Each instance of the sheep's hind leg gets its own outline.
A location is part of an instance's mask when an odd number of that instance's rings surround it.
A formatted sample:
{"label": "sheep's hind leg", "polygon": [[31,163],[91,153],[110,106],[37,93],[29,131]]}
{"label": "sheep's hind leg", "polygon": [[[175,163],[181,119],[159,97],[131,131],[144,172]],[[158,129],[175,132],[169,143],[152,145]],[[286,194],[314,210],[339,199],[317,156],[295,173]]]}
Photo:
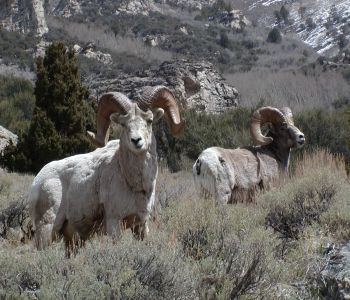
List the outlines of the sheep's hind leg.
{"label": "sheep's hind leg", "polygon": [[51,244],[51,233],[53,225],[49,223],[47,224],[38,224],[36,225],[36,229],[34,233],[34,241],[35,245],[38,250],[41,250],[47,247]]}
{"label": "sheep's hind leg", "polygon": [[63,225],[62,232],[64,239],[65,243],[66,257],[70,258],[72,254],[75,256],[80,248],[85,244],[84,240],[80,238],[78,234],[70,223],[66,220]]}
{"label": "sheep's hind leg", "polygon": [[35,223],[34,241],[36,246],[38,250],[41,250],[49,246],[52,242],[52,234],[53,224],[55,219],[55,215],[52,208],[48,210],[47,210],[40,219],[40,221]]}

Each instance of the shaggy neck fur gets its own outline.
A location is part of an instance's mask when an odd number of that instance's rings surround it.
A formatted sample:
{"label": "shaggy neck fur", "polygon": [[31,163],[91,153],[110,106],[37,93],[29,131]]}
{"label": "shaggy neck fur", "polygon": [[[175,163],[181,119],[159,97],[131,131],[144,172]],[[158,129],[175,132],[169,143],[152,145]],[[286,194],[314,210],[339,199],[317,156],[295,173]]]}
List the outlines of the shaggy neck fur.
{"label": "shaggy neck fur", "polygon": [[119,162],[120,168],[128,185],[133,191],[143,193],[148,196],[153,190],[154,181],[157,175],[157,160],[156,145],[154,136],[152,133],[152,141],[149,146],[148,150],[142,153],[135,153],[129,150],[122,138],[120,141],[119,156]]}
{"label": "shaggy neck fur", "polygon": [[275,139],[272,143],[264,147],[269,150],[268,151],[272,152],[273,156],[274,157],[275,157],[279,165],[279,168],[283,171],[287,172],[288,171],[290,156],[290,148],[283,147],[279,142],[278,139]]}

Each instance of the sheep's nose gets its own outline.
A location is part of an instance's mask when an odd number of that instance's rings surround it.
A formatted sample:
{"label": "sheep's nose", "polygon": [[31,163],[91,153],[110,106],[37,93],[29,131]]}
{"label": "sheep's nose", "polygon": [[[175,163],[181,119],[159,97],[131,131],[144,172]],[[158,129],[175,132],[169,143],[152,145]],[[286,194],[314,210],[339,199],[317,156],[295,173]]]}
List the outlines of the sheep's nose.
{"label": "sheep's nose", "polygon": [[136,147],[141,140],[141,137],[137,137],[139,138],[131,138],[131,140],[135,145]]}
{"label": "sheep's nose", "polygon": [[301,134],[298,136],[299,140],[298,142],[301,146],[302,145],[305,143],[305,138],[303,134]]}

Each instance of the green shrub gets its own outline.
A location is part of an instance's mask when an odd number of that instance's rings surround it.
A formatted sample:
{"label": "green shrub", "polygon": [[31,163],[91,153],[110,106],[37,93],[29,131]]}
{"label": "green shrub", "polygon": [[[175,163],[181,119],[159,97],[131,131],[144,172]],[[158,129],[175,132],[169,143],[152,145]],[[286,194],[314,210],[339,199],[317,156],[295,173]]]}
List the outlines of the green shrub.
{"label": "green shrub", "polygon": [[317,25],[316,24],[312,18],[310,17],[309,16],[306,20],[306,23],[307,29],[311,31],[311,30],[315,29]]}
{"label": "green shrub", "polygon": [[[303,111],[295,115],[295,124],[304,132],[306,139],[306,143],[303,151],[306,151],[319,148],[327,148],[332,154],[342,154],[348,163],[350,160],[350,150],[347,145],[350,129],[345,107],[336,110],[320,109],[322,108]],[[344,100],[340,101],[344,103]]]}
{"label": "green shrub", "polygon": [[271,29],[269,33],[268,32],[267,42],[274,43],[281,43],[282,39],[282,36],[279,29],[277,27],[273,27],[275,28]]}
{"label": "green shrub", "polygon": [[289,18],[290,14],[288,9],[287,9],[285,5],[283,5],[280,10],[280,13],[283,20],[286,26],[287,25],[291,22],[290,21]]}
{"label": "green shrub", "polygon": [[286,201],[288,204],[277,205],[269,212],[266,218],[266,224],[280,234],[283,239],[298,239],[306,226],[310,225],[314,222],[319,222],[321,215],[330,208],[334,201],[334,198],[336,191],[332,184],[328,184],[315,187],[309,187],[304,190],[298,191],[293,195],[291,195],[292,199],[291,201]]}
{"label": "green shrub", "polygon": [[230,42],[226,32],[224,31],[223,30],[220,34],[220,38],[219,42],[220,46],[222,46],[224,48],[228,48],[229,44],[229,42]]}
{"label": "green shrub", "polygon": [[28,239],[30,236],[30,232],[27,232],[25,225],[28,220],[29,214],[28,210],[26,206],[26,202],[24,199],[20,199],[20,200],[13,202],[6,208],[0,211],[0,238],[9,238],[8,233],[11,228],[20,227],[23,233],[26,233]]}
{"label": "green shrub", "polygon": [[346,69],[342,71],[342,74],[345,80],[349,83],[350,83],[350,68],[346,68]]}
{"label": "green shrub", "polygon": [[34,95],[34,90],[31,82],[27,80],[10,76],[0,76],[0,124],[11,131],[17,134],[28,130],[34,107],[35,100]]}
{"label": "green shrub", "polygon": [[34,69],[34,61],[32,56],[36,43],[37,45],[38,39],[34,33],[23,34],[18,32],[11,32],[0,28],[0,49],[1,57],[5,64],[16,64],[23,69],[27,68]]}
{"label": "green shrub", "polygon": [[93,127],[93,108],[86,100],[88,93],[86,89],[81,84],[75,55],[73,50],[67,50],[64,44],[60,43],[54,43],[47,48],[45,58],[39,58],[37,62],[37,79],[35,89],[36,100],[33,115],[28,132],[20,135],[17,147],[10,145],[5,148],[3,156],[1,158],[1,164],[10,170],[14,170],[28,172],[38,172],[42,166],[51,161],[78,153],[82,153],[92,149],[92,147],[85,134],[86,129]]}

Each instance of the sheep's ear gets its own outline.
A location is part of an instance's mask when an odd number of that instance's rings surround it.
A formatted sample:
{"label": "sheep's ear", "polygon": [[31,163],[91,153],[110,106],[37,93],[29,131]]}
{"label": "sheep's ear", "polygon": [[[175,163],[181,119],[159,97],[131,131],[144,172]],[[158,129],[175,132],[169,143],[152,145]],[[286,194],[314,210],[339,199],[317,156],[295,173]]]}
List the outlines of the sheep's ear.
{"label": "sheep's ear", "polygon": [[276,132],[275,127],[272,123],[268,123],[267,126],[268,131],[274,134]]}
{"label": "sheep's ear", "polygon": [[164,113],[164,110],[161,108],[156,108],[152,111],[153,113],[153,122],[156,122],[163,117]]}
{"label": "sheep's ear", "polygon": [[112,115],[111,113],[110,120],[113,122],[117,124],[119,124],[123,126],[124,126],[126,120],[125,115],[118,113],[113,113]]}

